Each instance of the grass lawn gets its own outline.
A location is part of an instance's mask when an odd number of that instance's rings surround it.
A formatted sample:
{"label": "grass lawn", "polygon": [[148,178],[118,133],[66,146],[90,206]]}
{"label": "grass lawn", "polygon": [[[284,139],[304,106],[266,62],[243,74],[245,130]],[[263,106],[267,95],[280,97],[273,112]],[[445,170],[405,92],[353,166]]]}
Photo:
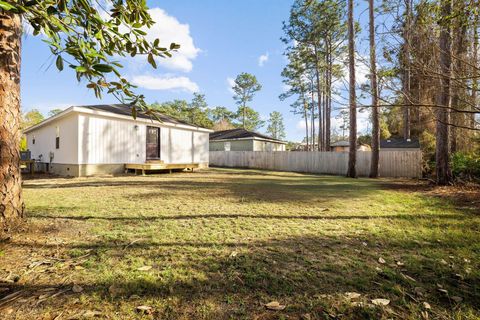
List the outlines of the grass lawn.
{"label": "grass lawn", "polygon": [[[374,180],[249,170],[210,169],[193,173],[72,179],[40,179],[24,181],[24,194],[29,218],[24,231],[0,244],[0,300],[0,319],[79,319],[93,317],[112,319],[156,318],[161,319],[478,319],[480,315],[480,191],[465,190],[453,195],[444,189],[430,188],[414,181]],[[269,310],[264,305],[274,300],[285,306],[283,310]],[[389,299],[388,306],[374,305],[372,299]],[[138,306],[152,307],[138,310]]]}

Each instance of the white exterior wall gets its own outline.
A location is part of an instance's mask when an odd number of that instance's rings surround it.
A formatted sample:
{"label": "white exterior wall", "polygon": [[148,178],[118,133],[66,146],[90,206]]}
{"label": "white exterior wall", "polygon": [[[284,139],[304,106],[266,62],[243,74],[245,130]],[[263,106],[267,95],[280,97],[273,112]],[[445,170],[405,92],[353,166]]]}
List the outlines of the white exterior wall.
{"label": "white exterior wall", "polygon": [[[39,154],[43,155],[42,162],[49,162],[49,152],[54,152],[54,158],[52,163],[63,164],[113,164],[146,163],[146,126],[153,126],[160,127],[160,159],[167,163],[209,163],[209,132],[198,131],[185,128],[177,128],[164,125],[130,119],[124,119],[95,114],[74,112],[64,117],[53,121],[26,134],[27,138],[27,145],[32,154],[32,159],[38,159]],[[58,126],[60,131],[60,148],[55,150],[56,127]],[[32,144],[33,135],[37,143]]]}
{"label": "white exterior wall", "polygon": [[260,140],[254,140],[254,147],[253,151],[286,151],[285,144],[268,141]]}
{"label": "white exterior wall", "polygon": [[[79,147],[78,151],[79,155],[79,164],[114,164],[137,163],[144,163],[146,159],[146,125],[132,120],[125,120],[87,114],[80,114],[78,127]],[[137,124],[138,129],[134,128]]]}
{"label": "white exterior wall", "polygon": [[209,133],[176,128],[138,121],[111,118],[97,115],[85,114],[79,114],[79,146],[80,164],[111,164],[146,163],[146,126],[160,127],[160,159],[167,163],[193,163],[208,162],[208,141]]}
{"label": "white exterior wall", "polygon": [[168,127],[161,127],[161,149],[160,158],[166,163],[201,163],[208,162],[209,158],[209,132],[200,132]]}
{"label": "white exterior wall", "polygon": [[[39,128],[26,134],[27,143],[27,147],[31,152],[31,157],[38,160],[40,155],[42,155],[42,162],[50,162],[50,152],[53,152],[54,157],[53,158],[52,163],[66,164],[74,164],[78,163],[78,114],[69,114],[48,125]],[[56,149],[56,134],[57,126],[59,129],[59,134],[60,140],[59,149]],[[33,144],[33,139],[35,136],[35,144]]]}

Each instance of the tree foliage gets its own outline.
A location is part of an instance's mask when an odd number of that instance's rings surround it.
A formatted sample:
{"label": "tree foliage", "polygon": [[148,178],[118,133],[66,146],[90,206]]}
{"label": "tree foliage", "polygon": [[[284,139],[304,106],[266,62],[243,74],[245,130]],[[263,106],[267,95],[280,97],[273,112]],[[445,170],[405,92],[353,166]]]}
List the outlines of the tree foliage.
{"label": "tree foliage", "polygon": [[285,128],[283,120],[283,117],[281,113],[277,111],[274,111],[270,113],[268,123],[267,132],[271,137],[275,139],[282,140],[286,138]]}
{"label": "tree foliage", "polygon": [[48,112],[48,116],[51,117],[56,115],[62,112],[63,111],[65,110],[58,108],[54,108],[56,109],[53,109]]}
{"label": "tree foliage", "polygon": [[254,131],[259,129],[264,126],[265,121],[262,120],[259,113],[253,109],[247,106],[240,106],[237,111],[236,116],[237,121],[233,124],[237,127],[241,127],[247,130]]}
{"label": "tree foliage", "polygon": [[[37,109],[33,109],[23,114],[22,113],[21,125],[21,129],[22,131],[43,121],[44,117],[42,113]],[[27,143],[25,135],[22,135],[22,137],[20,143],[20,150],[23,151],[27,150]]]}
{"label": "tree foliage", "polygon": [[213,128],[213,121],[209,118],[210,114],[210,111],[206,102],[204,94],[196,93],[190,103],[184,100],[177,100],[160,103],[156,102],[150,106],[152,109],[164,114],[186,122],[196,126],[207,128]]}
{"label": "tree foliage", "polygon": [[235,80],[232,89],[235,92],[233,97],[238,106],[237,117],[242,117],[242,125],[246,130],[248,125],[249,128],[254,128],[259,127],[261,123],[257,112],[247,106],[247,103],[252,101],[254,96],[256,92],[260,91],[262,87],[255,76],[251,74],[245,72],[238,75]]}
{"label": "tree foliage", "polygon": [[[112,1],[96,0],[51,0],[33,1],[21,0],[5,1],[1,0],[0,6],[3,10],[22,15],[24,21],[32,27],[34,35],[41,35],[55,57],[56,66],[61,72],[66,66],[74,70],[78,81],[85,81],[87,87],[93,90],[96,96],[100,98],[103,92],[110,93],[122,102],[146,108],[144,96],[134,93],[134,87],[120,72],[122,66],[118,60],[121,57],[141,55],[156,69],[156,63],[155,58],[166,58],[171,57],[173,52],[181,47],[176,43],[162,44],[159,38],[150,43],[145,37],[147,29],[155,23],[149,14],[145,0]],[[135,108],[132,108],[133,117],[136,115]]]}
{"label": "tree foliage", "polygon": [[300,113],[305,120],[307,145],[309,150],[313,150],[315,146],[320,150],[329,150],[330,142],[332,109],[334,92],[333,83],[342,76],[341,67],[342,59],[345,49],[346,24],[344,19],[345,13],[345,7],[342,2],[335,0],[296,0],[291,7],[289,19],[283,25],[283,30],[285,35],[282,39],[287,46],[285,54],[289,62],[281,74],[285,78],[284,82],[289,88],[280,98],[284,98],[296,94],[299,100],[293,103],[294,113]]}

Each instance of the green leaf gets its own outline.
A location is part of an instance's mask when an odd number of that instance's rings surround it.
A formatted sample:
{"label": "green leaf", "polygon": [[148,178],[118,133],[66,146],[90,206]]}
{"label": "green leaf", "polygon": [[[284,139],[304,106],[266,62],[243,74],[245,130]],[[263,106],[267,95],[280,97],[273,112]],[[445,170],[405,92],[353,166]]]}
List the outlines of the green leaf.
{"label": "green leaf", "polygon": [[155,70],[157,67],[157,66],[153,56],[154,55],[150,53],[148,56],[148,61],[152,66]]}
{"label": "green leaf", "polygon": [[62,71],[64,67],[63,60],[64,59],[60,56],[62,55],[58,55],[56,61],[56,66],[59,71]]}
{"label": "green leaf", "polygon": [[180,48],[180,45],[175,43],[171,43],[170,46],[170,50],[175,50]]}
{"label": "green leaf", "polygon": [[0,8],[7,11],[12,10],[16,9],[14,8],[16,7],[4,1],[0,1]]}
{"label": "green leaf", "polygon": [[74,69],[79,73],[83,73],[87,72],[88,69],[83,66],[78,66]]}
{"label": "green leaf", "polygon": [[95,70],[102,73],[108,73],[113,71],[113,67],[107,64],[96,64],[92,66],[94,70]]}

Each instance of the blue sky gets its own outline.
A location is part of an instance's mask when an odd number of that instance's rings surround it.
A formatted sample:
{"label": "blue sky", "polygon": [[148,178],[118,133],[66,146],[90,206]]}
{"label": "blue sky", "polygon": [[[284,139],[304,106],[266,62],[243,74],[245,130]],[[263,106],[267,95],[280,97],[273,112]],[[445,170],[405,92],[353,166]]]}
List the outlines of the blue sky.
{"label": "blue sky", "polygon": [[[280,40],[282,33],[282,22],[288,18],[291,0],[165,0],[163,1],[148,1],[157,25],[149,32],[152,39],[159,36],[166,46],[172,41],[180,43],[182,47],[177,55],[169,61],[163,61],[157,70],[150,68],[143,59],[131,59],[125,63],[124,75],[139,86],[138,91],[144,94],[149,102],[183,99],[190,100],[194,91],[205,93],[209,106],[226,106],[232,110],[236,109],[228,83],[243,71],[256,75],[263,88],[256,96],[251,104],[266,120],[271,111],[281,111],[284,117],[288,140],[299,141],[303,138],[304,131],[300,117],[290,112],[289,101],[282,102],[277,98],[284,91],[280,74],[286,63],[283,53],[284,45]],[[24,38],[22,58],[22,109],[26,111],[36,108],[46,115],[50,109],[65,108],[72,105],[111,103],[117,102],[113,97],[105,96],[101,101],[95,98],[92,92],[86,89],[84,83],[78,83],[72,71],[66,69],[62,73],[56,70],[53,59],[47,46],[41,42],[41,38],[26,34]],[[265,132],[265,126],[258,131]]]}

